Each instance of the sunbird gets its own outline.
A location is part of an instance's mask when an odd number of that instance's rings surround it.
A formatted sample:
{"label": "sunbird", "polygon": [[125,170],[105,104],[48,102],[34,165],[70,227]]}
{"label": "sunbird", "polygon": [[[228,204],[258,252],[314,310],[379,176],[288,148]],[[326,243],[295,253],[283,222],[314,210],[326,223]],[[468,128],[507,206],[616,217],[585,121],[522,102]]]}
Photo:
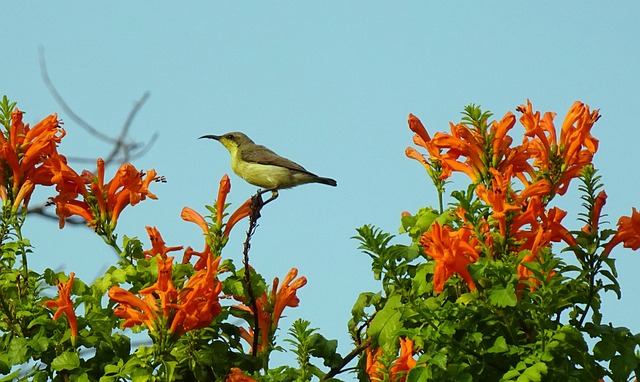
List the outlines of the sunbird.
{"label": "sunbird", "polygon": [[203,135],[199,139],[205,138],[217,140],[228,150],[231,156],[231,167],[237,175],[249,183],[273,192],[277,197],[277,190],[291,188],[302,184],[313,183],[320,183],[332,186],[338,186],[334,179],[318,176],[308,171],[300,165],[277,154],[264,146],[255,144],[249,137],[240,132],[232,132],[222,135]]}

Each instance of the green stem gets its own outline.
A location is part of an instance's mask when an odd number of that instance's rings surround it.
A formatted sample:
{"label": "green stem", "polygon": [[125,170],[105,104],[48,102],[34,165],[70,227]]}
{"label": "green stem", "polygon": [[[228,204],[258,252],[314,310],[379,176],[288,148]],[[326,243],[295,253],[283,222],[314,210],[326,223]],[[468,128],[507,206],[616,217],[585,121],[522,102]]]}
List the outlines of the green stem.
{"label": "green stem", "polygon": [[598,256],[591,255],[592,259],[591,264],[595,263],[589,271],[589,291],[588,295],[585,309],[579,321],[579,327],[582,327],[583,324],[591,307],[592,302],[597,292],[595,284],[595,278],[598,273],[601,266],[601,260],[597,260],[593,261],[593,258]]}
{"label": "green stem", "polygon": [[22,219],[17,219],[14,225],[15,230],[22,262],[22,268],[24,281],[26,288],[24,289],[24,293],[20,293],[20,297],[24,297],[27,292],[29,288],[29,273],[27,256],[27,252],[23,241],[23,237],[21,231],[21,227],[24,221],[25,214],[26,216],[26,211],[24,211]]}

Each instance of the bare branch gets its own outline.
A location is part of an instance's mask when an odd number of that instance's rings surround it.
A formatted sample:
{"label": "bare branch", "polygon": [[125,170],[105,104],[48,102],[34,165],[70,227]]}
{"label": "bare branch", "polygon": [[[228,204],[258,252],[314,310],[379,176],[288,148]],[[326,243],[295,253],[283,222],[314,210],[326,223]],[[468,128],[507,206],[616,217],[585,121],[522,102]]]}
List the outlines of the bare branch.
{"label": "bare branch", "polygon": [[122,149],[124,155],[123,162],[126,162],[130,160],[131,152],[135,150],[140,145],[136,143],[126,144],[125,141],[135,116],[150,96],[150,92],[145,92],[141,98],[135,103],[128,116],[121,130],[119,137],[117,138],[115,146],[105,160],[105,164],[110,164],[117,156]]}
{"label": "bare branch", "polygon": [[115,139],[111,138],[93,127],[74,112],[68,105],[59,93],[53,84],[48,74],[46,63],[44,56],[44,48],[40,46],[39,53],[41,73],[44,82],[51,94],[59,105],[60,105],[66,114],[80,126],[92,134],[107,142],[115,144],[119,142]]}
{"label": "bare branch", "polygon": [[[120,165],[133,159],[138,158],[146,154],[158,138],[157,132],[150,138],[148,142],[142,142],[129,141],[128,136],[136,116],[142,107],[150,97],[150,92],[145,92],[140,99],[136,101],[129,113],[117,137],[111,137],[103,133],[84,120],[70,108],[56,88],[48,74],[44,52],[42,46],[39,51],[39,56],[41,72],[43,80],[47,88],[53,97],[60,106],[65,114],[75,123],[97,139],[106,143],[112,146],[111,150],[105,157],[105,165]],[[30,207],[29,212],[41,215],[47,218],[57,219],[57,216],[45,210],[47,203],[42,203],[41,205]],[[80,163],[91,163],[95,165],[96,158],[82,157],[74,157],[66,156],[69,161]],[[76,224],[82,224],[87,223],[82,219],[69,219],[67,223]]]}

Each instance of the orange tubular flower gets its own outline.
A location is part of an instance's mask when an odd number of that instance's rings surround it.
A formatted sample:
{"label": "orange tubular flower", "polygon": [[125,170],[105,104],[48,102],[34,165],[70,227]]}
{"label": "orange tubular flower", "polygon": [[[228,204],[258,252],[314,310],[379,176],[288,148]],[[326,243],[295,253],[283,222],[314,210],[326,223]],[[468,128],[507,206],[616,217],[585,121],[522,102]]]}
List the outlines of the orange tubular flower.
{"label": "orange tubular flower", "polygon": [[75,274],[70,272],[69,278],[67,282],[58,282],[58,299],[44,302],[44,305],[50,309],[57,308],[52,319],[56,320],[64,313],[66,316],[70,326],[72,341],[76,338],[78,333],[77,320],[74,310],[73,303],[70,297],[72,287]]}
{"label": "orange tubular flower", "polygon": [[413,114],[409,114],[408,121],[409,126],[412,131],[416,134],[413,139],[414,143],[426,149],[429,153],[432,158],[440,158],[440,149],[432,143],[431,139],[429,135],[421,121]]}
{"label": "orange tubular flower", "polygon": [[249,199],[239,207],[230,217],[225,226],[223,234],[224,237],[228,237],[231,230],[235,225],[237,223],[244,218],[250,215],[251,211],[251,199]]}
{"label": "orange tubular flower", "polygon": [[171,279],[171,272],[173,256],[164,260],[157,256],[158,268],[158,278],[156,283],[139,291],[142,299],[128,291],[116,286],[112,287],[108,294],[110,298],[120,304],[114,310],[114,315],[126,319],[122,327],[130,327],[141,324],[146,324],[150,331],[154,332],[159,310],[169,326],[169,331],[175,335],[182,335],[188,331],[208,326],[215,317],[220,314],[222,310],[219,300],[219,295],[222,290],[222,285],[217,279],[218,268],[221,257],[212,260],[209,256],[206,268],[195,273],[185,284],[180,292],[176,290]]}
{"label": "orange tubular flower", "polygon": [[[539,249],[545,247],[549,246],[551,242],[556,242],[563,241],[570,246],[576,246],[577,242],[573,236],[561,223],[567,212],[555,207],[547,211],[543,208],[539,197],[533,197],[528,202],[526,211],[522,214],[514,218],[511,228],[514,238],[521,243],[517,252],[527,250],[531,252],[524,257],[518,267],[519,280],[529,280],[534,284],[539,286],[541,281],[534,277],[533,272],[526,267],[524,263],[539,261]],[[525,225],[529,225],[530,229],[525,231],[520,229]],[[555,272],[551,272],[546,277],[551,277]],[[535,286],[530,286],[531,291],[535,290]]]}
{"label": "orange tubular flower", "polygon": [[589,165],[598,147],[598,140],[593,137],[590,132],[593,125],[600,117],[598,110],[591,112],[588,106],[578,101],[574,103],[567,114],[562,126],[559,141],[556,137],[556,131],[553,120],[557,114],[548,112],[541,118],[539,112],[533,112],[531,102],[527,99],[527,105],[521,105],[516,109],[523,114],[519,120],[526,129],[525,136],[528,154],[534,159],[534,166],[548,175],[552,182],[553,190],[560,195],[565,194],[572,179],[578,177],[585,165]]}
{"label": "orange tubular flower", "polygon": [[[442,163],[444,159],[441,154],[441,149],[434,145],[422,122],[414,115],[409,113],[408,121],[409,127],[415,134],[412,141],[417,145],[426,149],[428,152],[432,162]],[[433,174],[433,170],[430,161],[412,147],[408,147],[405,151],[406,157],[419,161],[434,180],[437,174]],[[451,176],[451,170],[448,168],[442,168],[442,172],[437,176],[442,180],[446,179]]]}
{"label": "orange tubular flower", "polygon": [[108,184],[107,195],[108,204],[111,209],[111,226],[114,227],[121,211],[128,205],[133,206],[148,197],[152,199],[157,199],[157,197],[147,189],[151,181],[157,180],[155,170],[151,169],[146,175],[142,172],[135,169],[133,165],[126,163],[120,167],[112,181]]}
{"label": "orange tubular flower", "polygon": [[623,216],[619,218],[618,225],[618,231],[607,245],[603,252],[603,256],[608,256],[612,249],[620,243],[624,243],[624,248],[631,248],[632,250],[636,250],[640,248],[640,214],[634,206],[631,216]]}
{"label": "orange tubular flower", "polygon": [[[274,279],[272,290],[273,311],[272,314],[272,330],[276,329],[280,318],[285,307],[297,307],[299,304],[299,299],[296,294],[297,290],[306,285],[307,281],[306,277],[302,276],[297,279],[295,279],[298,273],[297,268],[292,268],[288,273],[283,281],[282,285],[278,289],[279,282],[278,277]],[[275,292],[277,288],[277,293]]]}
{"label": "orange tubular flower", "polygon": [[[14,211],[18,208],[21,203],[26,206],[36,185],[52,185],[51,178],[41,173],[48,171],[41,164],[52,156],[57,155],[56,148],[66,133],[61,127],[56,114],[50,115],[31,128],[22,122],[23,112],[15,108],[11,115],[11,126],[7,135],[0,134],[0,170],[0,182],[3,188],[3,201],[10,195],[15,198],[14,203]],[[27,184],[27,180],[32,183]]]}
{"label": "orange tubular flower", "polygon": [[148,327],[150,331],[154,331],[154,322],[157,318],[156,310],[157,308],[155,298],[148,295],[141,299],[130,292],[118,286],[114,286],[109,289],[108,294],[109,298],[121,304],[114,309],[114,314],[119,317],[126,319],[122,327],[132,327],[136,325],[144,324]]}
{"label": "orange tubular flower", "polygon": [[[195,251],[191,246],[187,247],[184,253],[182,263],[185,264],[189,262],[193,256],[197,256],[199,258],[193,268],[197,271],[205,268],[209,257],[211,256],[211,251],[209,245],[205,243],[205,249],[201,252]],[[202,230],[205,236],[209,235],[209,227],[204,217],[194,210],[188,207],[184,207],[181,213],[181,218],[186,221],[192,222],[198,225]]]}
{"label": "orange tubular flower", "polygon": [[242,370],[236,367],[231,368],[231,374],[227,376],[226,380],[224,381],[229,382],[257,382],[256,380],[252,378],[245,375],[242,371]]}
{"label": "orange tubular flower", "polygon": [[[97,159],[97,176],[85,171],[82,177],[69,175],[65,178],[61,176],[65,181],[58,185],[59,195],[51,199],[56,206],[56,213],[60,219],[60,227],[64,227],[64,220],[70,216],[77,215],[87,220],[89,225],[95,228],[104,224],[108,225],[111,229],[115,228],[119,215],[127,205],[134,205],[147,198],[156,199],[158,198],[147,189],[151,181],[161,181],[162,178],[156,176],[155,170],[150,170],[145,174],[128,163],[123,164],[119,169],[114,177],[108,184],[104,184],[105,162],[101,159]],[[83,200],[76,200],[81,193]],[[79,186],[78,182],[83,182],[83,186]]]}
{"label": "orange tubular flower", "polygon": [[188,280],[178,295],[178,304],[170,304],[170,307],[177,310],[170,327],[170,332],[177,335],[181,335],[189,331],[209,326],[215,317],[219,315],[222,311],[219,299],[219,295],[222,291],[223,285],[216,277],[219,271],[220,256],[214,259],[209,255],[206,269],[201,269]]}
{"label": "orange tubular flower", "polygon": [[163,259],[167,259],[167,253],[183,249],[183,246],[167,247],[165,242],[156,227],[152,227],[146,226],[146,229],[151,241],[152,248],[143,252],[143,253],[147,259],[152,257],[156,255],[160,255]]}
{"label": "orange tubular flower", "polygon": [[202,230],[205,235],[209,235],[209,228],[204,217],[194,210],[188,207],[183,207],[181,214],[181,218],[186,221],[192,222],[198,225]]}
{"label": "orange tubular flower", "polygon": [[599,226],[599,222],[601,215],[602,209],[606,203],[607,195],[604,190],[599,193],[596,197],[591,215],[591,222],[586,224],[583,228],[582,231],[589,233],[590,232],[594,233],[598,231]]}
{"label": "orange tubular flower", "polygon": [[434,259],[436,262],[434,278],[434,292],[441,293],[444,288],[444,283],[455,273],[459,274],[466,282],[471,291],[475,290],[475,285],[471,276],[467,269],[467,265],[475,262],[480,257],[475,248],[470,244],[471,236],[471,230],[462,228],[454,232],[450,226],[441,226],[438,222],[434,222],[431,226],[429,231],[425,232],[420,239],[420,243],[424,248],[425,253]]}
{"label": "orange tubular flower", "polygon": [[[478,181],[486,168],[482,160],[484,153],[484,138],[477,131],[470,129],[464,124],[455,125],[450,123],[451,134],[441,133],[439,132],[434,135],[433,142],[439,149],[449,149],[443,157],[442,166],[451,170],[462,172],[469,176],[474,184]],[[459,161],[460,156],[466,158],[464,162]]]}
{"label": "orange tubular flower", "polygon": [[165,259],[157,256],[158,272],[158,277],[156,282],[150,286],[140,290],[139,293],[142,296],[159,297],[163,315],[168,318],[169,316],[169,305],[173,303],[177,298],[178,294],[172,281],[171,278],[172,265],[173,257],[169,257]]}
{"label": "orange tubular flower", "polygon": [[[413,357],[413,347],[414,343],[413,340],[400,338],[400,356],[394,361],[390,370],[391,374],[389,380],[396,382],[405,382],[408,372],[414,368],[417,364],[416,360]],[[382,354],[382,349],[376,349],[375,351],[370,348],[367,348],[366,372],[372,382],[380,382],[385,380],[385,367],[377,360]]]}
{"label": "orange tubular flower", "polygon": [[[260,297],[255,300],[258,308],[258,325],[261,337],[261,342],[258,349],[264,348],[268,342],[270,337],[277,328],[279,320],[283,312],[286,307],[297,307],[299,304],[299,299],[296,294],[298,289],[306,285],[307,281],[306,277],[302,276],[296,279],[298,272],[297,268],[292,268],[288,273],[283,281],[282,285],[279,284],[279,279],[275,277],[269,297],[266,291]],[[249,344],[253,344],[253,337],[254,333],[251,329],[247,330],[241,328],[242,336]],[[235,308],[247,311],[254,315],[252,309],[248,306],[242,305]]]}
{"label": "orange tubular flower", "polygon": [[489,169],[494,178],[491,181],[492,189],[488,191],[484,184],[478,185],[475,190],[479,198],[490,205],[493,213],[492,216],[498,222],[501,235],[506,236],[506,219],[507,213],[514,211],[518,211],[522,208],[518,205],[509,204],[508,199],[513,194],[508,186],[511,182],[511,167],[509,167],[504,175],[493,169]]}
{"label": "orange tubular flower", "polygon": [[224,210],[226,198],[229,193],[231,189],[230,179],[226,173],[221,180],[219,189],[218,193],[216,209],[217,215],[217,223],[220,224],[222,223],[223,212]]}

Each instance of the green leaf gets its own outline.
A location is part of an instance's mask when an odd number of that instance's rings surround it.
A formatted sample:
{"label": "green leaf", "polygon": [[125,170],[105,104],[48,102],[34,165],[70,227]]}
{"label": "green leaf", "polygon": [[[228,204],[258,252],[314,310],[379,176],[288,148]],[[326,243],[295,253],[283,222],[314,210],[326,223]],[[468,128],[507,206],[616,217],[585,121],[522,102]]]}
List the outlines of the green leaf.
{"label": "green leaf", "polygon": [[489,293],[489,299],[492,304],[501,307],[511,306],[511,307],[515,306],[517,302],[517,298],[513,284],[508,284],[506,288],[501,285],[495,285]]}
{"label": "green leaf", "polygon": [[361,321],[361,320],[365,315],[364,309],[368,307],[376,304],[382,299],[380,293],[366,292],[362,292],[358,297],[352,309],[351,314],[352,312],[353,321],[357,323]]}
{"label": "green leaf", "polygon": [[80,366],[80,360],[78,354],[75,352],[68,351],[61,354],[54,359],[51,364],[51,368],[58,371],[61,370],[74,370]]}
{"label": "green leaf", "polygon": [[9,375],[1,379],[0,378],[0,382],[9,382],[17,380],[18,375],[20,374],[20,370],[17,370],[15,371]]}
{"label": "green leaf", "polygon": [[476,300],[476,297],[474,293],[468,292],[463,294],[456,300],[456,303],[464,305],[467,305],[472,302]]}
{"label": "green leaf", "polygon": [[88,376],[86,372],[84,372],[79,375],[74,375],[72,376],[72,380],[76,382],[90,382],[89,376]]}
{"label": "green leaf", "polygon": [[487,352],[492,353],[504,353],[508,351],[508,346],[504,337],[503,336],[499,336],[494,342],[493,346],[491,346],[488,350],[487,348]]}
{"label": "green leaf", "polygon": [[415,276],[412,282],[412,293],[415,295],[420,296],[425,294],[429,292],[433,289],[432,283],[427,282],[427,278],[428,274],[433,273],[429,270],[433,267],[428,267],[429,263],[424,263],[419,265],[418,265]]}
{"label": "green leaf", "polygon": [[26,355],[28,351],[27,339],[20,337],[14,337],[11,341],[8,348],[9,362],[11,364],[20,364],[26,361]]}
{"label": "green leaf", "polygon": [[327,340],[325,337],[318,333],[314,333],[309,339],[311,349],[310,354],[316,357],[324,359],[324,365],[331,368],[340,365],[344,359],[342,357],[337,351],[338,340]]}
{"label": "green leaf", "polygon": [[430,374],[428,370],[425,366],[421,365],[414,367],[413,369],[409,371],[406,381],[409,382],[418,382],[425,381],[429,380]]}
{"label": "green leaf", "polygon": [[539,362],[531,366],[526,369],[517,380],[519,382],[523,382],[528,381],[537,382],[542,380],[542,376],[547,374],[547,365],[543,363]]}
{"label": "green leaf", "polygon": [[383,309],[378,312],[373,319],[369,328],[369,335],[371,336],[373,347],[383,347],[385,348],[395,346],[398,331],[402,328],[402,324],[401,319],[402,315],[399,309],[402,307],[401,296],[397,295],[391,295],[388,299]]}
{"label": "green leaf", "polygon": [[615,343],[607,338],[601,340],[595,345],[593,349],[594,355],[597,360],[610,360],[615,355],[617,348]]}
{"label": "green leaf", "polygon": [[436,353],[431,359],[429,363],[438,367],[443,370],[447,370],[448,356],[444,353]]}

